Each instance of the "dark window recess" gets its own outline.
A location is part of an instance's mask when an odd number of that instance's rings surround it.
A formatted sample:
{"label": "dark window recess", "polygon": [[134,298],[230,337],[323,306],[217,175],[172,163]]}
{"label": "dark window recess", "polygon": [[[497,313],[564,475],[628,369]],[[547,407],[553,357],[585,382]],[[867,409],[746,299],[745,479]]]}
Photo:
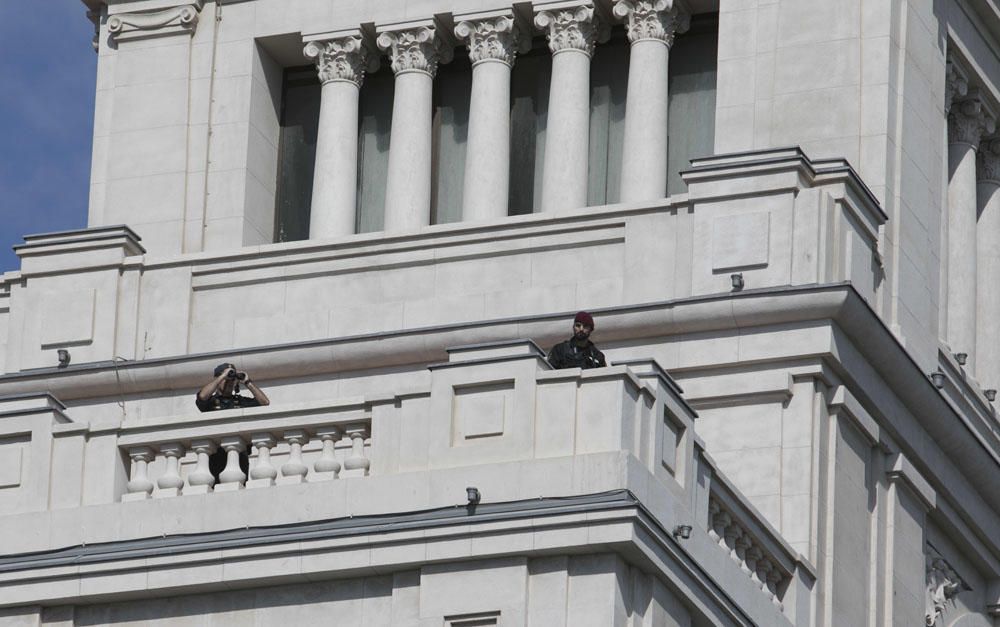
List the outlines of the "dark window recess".
{"label": "dark window recess", "polygon": [[454,57],[451,62],[439,66],[433,87],[431,225],[460,221],[462,217],[462,201],[472,82],[471,65],[466,47],[459,47],[454,50]]}
{"label": "dark window recess", "polygon": [[320,86],[313,65],[285,69],[283,81],[275,219],[275,241],[279,242],[309,239],[310,208],[320,101]]}

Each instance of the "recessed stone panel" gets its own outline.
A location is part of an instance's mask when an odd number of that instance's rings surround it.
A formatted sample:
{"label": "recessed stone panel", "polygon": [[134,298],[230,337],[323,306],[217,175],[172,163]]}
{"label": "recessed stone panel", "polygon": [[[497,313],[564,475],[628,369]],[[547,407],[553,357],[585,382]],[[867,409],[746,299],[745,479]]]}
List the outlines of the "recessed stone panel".
{"label": "recessed stone panel", "polygon": [[94,289],[80,289],[78,290],[52,291],[43,295],[41,299],[41,314],[42,318],[41,339],[42,347],[85,343],[93,341],[94,320],[96,293]]}
{"label": "recessed stone panel", "polygon": [[768,262],[769,244],[769,212],[762,211],[758,212],[720,216],[712,220],[712,263],[713,271],[721,271],[741,268],[766,266]]}
{"label": "recessed stone panel", "polygon": [[508,412],[512,409],[514,384],[512,380],[481,385],[467,386],[456,386],[454,390],[453,421],[453,444],[457,445],[483,438],[499,437],[503,436]]}
{"label": "recessed stone panel", "polygon": [[24,447],[30,440],[29,435],[0,438],[0,489],[17,487],[21,485]]}

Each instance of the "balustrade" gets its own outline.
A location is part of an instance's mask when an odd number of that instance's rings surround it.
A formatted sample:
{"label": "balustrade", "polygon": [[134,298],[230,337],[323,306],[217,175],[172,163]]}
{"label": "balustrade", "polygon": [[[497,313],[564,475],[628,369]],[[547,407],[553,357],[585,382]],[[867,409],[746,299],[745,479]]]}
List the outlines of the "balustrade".
{"label": "balustrade", "polygon": [[[272,431],[255,431],[245,434],[229,434],[213,437],[131,446],[125,448],[131,464],[127,491],[122,500],[129,501],[255,488],[331,480],[339,478],[368,476],[371,468],[369,452],[371,448],[370,427],[367,422],[351,423],[341,426],[333,425]],[[226,453],[226,467],[215,477],[210,470],[209,456],[219,448]],[[240,467],[240,455],[249,448],[251,452],[249,475]],[[277,454],[284,460],[277,468],[273,458]]]}
{"label": "balustrade", "polygon": [[717,542],[775,605],[782,607],[781,597],[791,577],[791,573],[780,565],[777,557],[771,556],[733,512],[728,511],[716,497],[710,497],[708,516],[708,535]]}

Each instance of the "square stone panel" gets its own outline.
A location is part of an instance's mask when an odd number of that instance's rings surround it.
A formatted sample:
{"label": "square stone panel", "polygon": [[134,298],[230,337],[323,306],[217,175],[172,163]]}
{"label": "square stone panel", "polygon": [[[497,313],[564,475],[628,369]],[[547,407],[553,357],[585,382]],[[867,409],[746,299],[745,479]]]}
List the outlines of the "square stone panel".
{"label": "square stone panel", "polygon": [[507,415],[513,404],[514,381],[510,380],[480,385],[466,386],[456,386],[454,390],[453,421],[453,445],[460,445],[470,440],[503,436]]}
{"label": "square stone panel", "polygon": [[768,265],[769,243],[769,211],[756,212],[715,217],[712,222],[712,271],[722,271],[753,267],[762,267]]}

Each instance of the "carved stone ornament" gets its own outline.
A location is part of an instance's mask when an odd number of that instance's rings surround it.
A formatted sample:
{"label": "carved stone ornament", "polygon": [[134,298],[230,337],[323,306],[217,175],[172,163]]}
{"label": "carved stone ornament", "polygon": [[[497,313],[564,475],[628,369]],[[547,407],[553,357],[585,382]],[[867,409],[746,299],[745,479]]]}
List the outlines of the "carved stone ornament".
{"label": "carved stone ornament", "polygon": [[954,62],[949,60],[946,65],[946,85],[945,112],[949,111],[956,98],[962,98],[966,96],[968,92],[968,81],[966,73]]}
{"label": "carved stone ornament", "polygon": [[627,34],[630,43],[645,40],[657,40],[666,43],[668,47],[672,45],[676,34],[681,34],[687,31],[690,25],[690,15],[680,10],[672,0],[617,0],[612,11],[615,16],[626,20]]}
{"label": "carved stone ornament", "polygon": [[948,563],[935,552],[926,556],[925,623],[927,627],[935,627],[950,601],[962,591],[970,589],[967,585]]}
{"label": "carved stone ornament", "polygon": [[1000,186],[1000,138],[993,137],[982,141],[977,156],[977,180],[981,182],[989,182]]}
{"label": "carved stone ornament", "polygon": [[566,50],[577,50],[592,56],[597,39],[605,40],[608,29],[596,15],[592,6],[584,5],[576,7],[539,11],[534,18],[535,26],[545,32],[550,50],[553,54]]}
{"label": "carved stone ornament", "polygon": [[461,41],[467,42],[470,59],[473,65],[483,61],[501,61],[509,66],[513,64],[520,38],[520,30],[516,21],[512,16],[496,16],[498,17],[459,21],[454,30],[455,36]]}
{"label": "carved stone ornament", "polygon": [[185,4],[153,12],[116,14],[109,17],[107,21],[108,31],[111,37],[120,40],[128,38],[133,39],[179,32],[193,33],[198,21],[201,3],[193,4]]}
{"label": "carved stone ornament", "polygon": [[434,76],[439,62],[446,62],[450,60],[452,51],[437,35],[435,27],[429,26],[420,26],[414,28],[386,31],[378,35],[376,45],[389,56],[393,71],[397,74],[410,71],[420,71]]}
{"label": "carved stone ornament", "polygon": [[304,55],[315,62],[319,78],[323,84],[333,81],[345,81],[353,83],[361,88],[366,70],[377,69],[377,55],[372,54],[361,35],[357,34],[326,40],[311,41],[304,46]]}
{"label": "carved stone ornament", "polygon": [[948,135],[949,143],[964,143],[978,148],[982,135],[992,133],[995,128],[995,120],[984,108],[980,99],[975,97],[955,103],[952,107],[948,116]]}

